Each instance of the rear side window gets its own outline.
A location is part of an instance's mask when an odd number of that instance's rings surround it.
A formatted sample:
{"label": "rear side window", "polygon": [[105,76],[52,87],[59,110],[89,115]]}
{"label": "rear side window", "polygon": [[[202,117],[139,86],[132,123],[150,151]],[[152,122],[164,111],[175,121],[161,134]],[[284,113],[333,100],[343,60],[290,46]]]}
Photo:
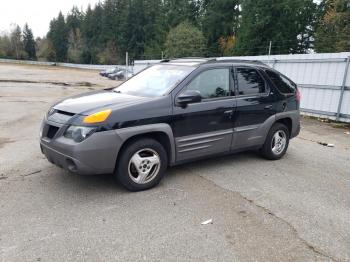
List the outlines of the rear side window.
{"label": "rear side window", "polygon": [[286,94],[291,94],[295,93],[296,86],[295,85],[295,84],[282,75],[272,71],[269,70],[265,70],[266,74],[268,75],[271,80],[279,90],[281,93]]}
{"label": "rear side window", "polygon": [[265,82],[264,80],[258,72],[258,71],[252,68],[237,68],[237,78],[239,93],[239,95],[252,95],[261,94],[266,92]]}

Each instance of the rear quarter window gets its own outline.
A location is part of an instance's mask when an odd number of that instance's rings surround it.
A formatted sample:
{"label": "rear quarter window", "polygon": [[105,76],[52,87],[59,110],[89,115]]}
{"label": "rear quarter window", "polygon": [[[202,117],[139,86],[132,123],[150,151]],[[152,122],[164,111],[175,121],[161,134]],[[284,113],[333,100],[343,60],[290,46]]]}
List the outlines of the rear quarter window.
{"label": "rear quarter window", "polygon": [[265,70],[266,73],[270,79],[275,85],[281,93],[286,94],[294,94],[296,89],[296,85],[288,79],[282,75],[272,71],[268,70]]}
{"label": "rear quarter window", "polygon": [[257,70],[256,70],[252,68],[245,67],[247,68],[237,68],[237,80],[239,92],[239,95],[253,95],[262,94],[266,92],[265,83],[264,79],[261,77]]}

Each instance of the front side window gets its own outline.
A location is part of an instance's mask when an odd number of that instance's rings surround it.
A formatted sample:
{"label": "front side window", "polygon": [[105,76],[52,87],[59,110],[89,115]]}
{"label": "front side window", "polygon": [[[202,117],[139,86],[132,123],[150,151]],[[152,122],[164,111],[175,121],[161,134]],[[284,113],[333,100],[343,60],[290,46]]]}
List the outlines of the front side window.
{"label": "front side window", "polygon": [[265,70],[266,74],[268,75],[271,80],[279,90],[281,93],[286,94],[292,94],[294,93],[296,88],[294,83],[293,83],[285,77],[280,74],[274,72],[270,70]]}
{"label": "front side window", "polygon": [[265,82],[258,72],[258,71],[252,68],[237,68],[237,78],[239,93],[239,95],[252,95],[261,94],[266,92]]}
{"label": "front side window", "polygon": [[191,66],[167,65],[163,64],[159,64],[146,69],[114,89],[115,92],[119,92],[125,94],[136,96],[151,97],[156,97],[164,95],[172,88],[176,86],[179,83],[196,68]]}
{"label": "front side window", "polygon": [[199,91],[203,99],[217,98],[221,97],[225,97],[230,95],[230,70],[227,68],[220,69],[213,69],[205,71],[199,74],[184,90],[192,90]]}

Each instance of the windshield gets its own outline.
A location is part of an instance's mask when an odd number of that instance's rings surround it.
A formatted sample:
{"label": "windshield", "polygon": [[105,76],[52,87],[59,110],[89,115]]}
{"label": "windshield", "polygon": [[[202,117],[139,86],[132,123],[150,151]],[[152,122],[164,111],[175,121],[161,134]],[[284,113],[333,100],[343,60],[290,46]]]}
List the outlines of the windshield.
{"label": "windshield", "polygon": [[125,82],[118,87],[113,91],[136,96],[153,97],[161,96],[167,93],[170,89],[174,87],[184,79],[188,75],[196,68],[189,66],[167,65],[156,65],[146,69],[133,77],[129,80]]}

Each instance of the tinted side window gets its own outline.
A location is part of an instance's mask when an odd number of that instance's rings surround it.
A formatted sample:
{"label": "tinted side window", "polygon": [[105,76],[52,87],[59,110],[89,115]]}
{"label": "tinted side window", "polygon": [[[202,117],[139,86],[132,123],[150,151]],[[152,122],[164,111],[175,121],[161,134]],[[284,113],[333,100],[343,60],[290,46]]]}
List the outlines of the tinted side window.
{"label": "tinted side window", "polygon": [[265,83],[263,79],[257,71],[257,70],[250,68],[237,68],[237,79],[238,83],[239,95],[253,95],[261,93],[265,93],[266,89],[265,87]]}
{"label": "tinted side window", "polygon": [[282,93],[287,94],[294,93],[296,88],[294,83],[293,83],[289,80],[283,76],[279,74],[269,70],[266,70],[267,75],[268,75],[271,80],[279,90]]}
{"label": "tinted side window", "polygon": [[199,91],[203,99],[212,98],[224,97],[230,95],[230,71],[227,67],[222,69],[213,69],[205,71],[201,73],[187,86],[185,90],[194,90]]}

